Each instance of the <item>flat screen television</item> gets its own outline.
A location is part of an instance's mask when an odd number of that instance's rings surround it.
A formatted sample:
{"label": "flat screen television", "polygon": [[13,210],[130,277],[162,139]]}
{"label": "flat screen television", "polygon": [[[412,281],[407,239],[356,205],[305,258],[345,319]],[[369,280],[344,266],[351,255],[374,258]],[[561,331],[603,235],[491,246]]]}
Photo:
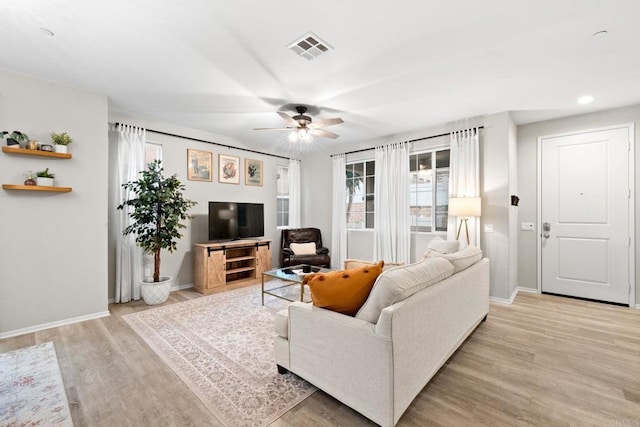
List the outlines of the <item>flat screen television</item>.
{"label": "flat screen television", "polygon": [[234,240],[246,238],[254,238],[264,236],[264,205],[256,203],[216,202],[209,201],[209,241]]}

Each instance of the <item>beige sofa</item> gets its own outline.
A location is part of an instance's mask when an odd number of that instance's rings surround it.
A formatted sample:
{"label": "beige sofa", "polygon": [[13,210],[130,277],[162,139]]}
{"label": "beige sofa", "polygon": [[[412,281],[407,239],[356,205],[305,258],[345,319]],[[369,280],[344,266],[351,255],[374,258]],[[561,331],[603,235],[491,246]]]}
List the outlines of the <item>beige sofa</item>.
{"label": "beige sofa", "polygon": [[[462,251],[456,254],[432,254],[437,258],[425,258],[417,263],[385,270],[378,278],[367,301],[354,318],[305,303],[295,302],[276,315],[275,359],[280,373],[293,372],[373,421],[383,426],[394,426],[412,401],[439,369],[486,316],[489,310],[489,260],[466,256]],[[385,300],[392,302],[386,307]]]}

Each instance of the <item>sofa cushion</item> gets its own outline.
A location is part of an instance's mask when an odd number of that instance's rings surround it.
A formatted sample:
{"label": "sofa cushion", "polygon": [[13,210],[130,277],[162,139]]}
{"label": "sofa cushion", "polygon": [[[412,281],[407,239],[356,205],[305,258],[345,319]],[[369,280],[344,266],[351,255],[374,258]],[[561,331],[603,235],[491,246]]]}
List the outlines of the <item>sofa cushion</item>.
{"label": "sofa cushion", "polygon": [[[344,270],[348,270],[364,266],[373,266],[377,264],[377,263],[370,261],[355,259],[346,259],[344,262]],[[404,265],[404,263],[396,263],[384,262],[383,271],[400,266]]]}
{"label": "sofa cushion", "polygon": [[284,338],[288,338],[288,308],[280,310],[276,313],[274,327],[277,335]]}
{"label": "sofa cushion", "polygon": [[459,240],[444,240],[440,237],[436,237],[430,241],[427,247],[427,251],[433,250],[444,254],[456,252],[459,250],[460,244]]}
{"label": "sofa cushion", "polygon": [[444,258],[453,264],[454,268],[454,274],[455,274],[469,267],[482,259],[483,254],[481,249],[473,245],[469,245],[457,252],[447,254],[443,254],[435,251],[430,251],[424,255],[428,258]]}
{"label": "sofa cushion", "polygon": [[309,286],[313,303],[316,306],[352,316],[358,311],[367,298],[376,279],[382,271],[385,262],[381,261],[373,266],[364,266],[354,269],[337,271],[326,273],[319,273],[306,275],[303,282]]}
{"label": "sofa cushion", "polygon": [[397,302],[401,301],[422,290],[452,275],[455,267],[448,261],[442,258],[425,258],[418,262],[406,266],[388,270],[381,274],[376,281],[367,300],[355,317],[365,320],[371,323],[376,323],[383,309]]}
{"label": "sofa cushion", "polygon": [[290,248],[295,255],[312,255],[316,254],[316,245],[313,241],[308,243],[291,243]]}

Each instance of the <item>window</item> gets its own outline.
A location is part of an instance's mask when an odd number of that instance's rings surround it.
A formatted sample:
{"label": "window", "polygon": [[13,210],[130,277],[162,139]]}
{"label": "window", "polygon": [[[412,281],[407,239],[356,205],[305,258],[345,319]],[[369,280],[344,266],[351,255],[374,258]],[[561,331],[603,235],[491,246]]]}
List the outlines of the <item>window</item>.
{"label": "window", "polygon": [[162,160],[162,145],[159,143],[149,141],[145,141],[145,166],[157,160]]}
{"label": "window", "polygon": [[346,165],[346,176],[347,198],[346,202],[347,228],[355,229],[374,228],[374,199],[375,177],[375,161],[366,161]]}
{"label": "window", "polygon": [[281,228],[289,226],[289,190],[288,167],[277,165],[277,172],[276,182],[277,190],[277,227]]}
{"label": "window", "polygon": [[411,231],[426,232],[447,230],[448,210],[449,166],[450,150],[445,150],[414,154],[410,156],[410,205]]}

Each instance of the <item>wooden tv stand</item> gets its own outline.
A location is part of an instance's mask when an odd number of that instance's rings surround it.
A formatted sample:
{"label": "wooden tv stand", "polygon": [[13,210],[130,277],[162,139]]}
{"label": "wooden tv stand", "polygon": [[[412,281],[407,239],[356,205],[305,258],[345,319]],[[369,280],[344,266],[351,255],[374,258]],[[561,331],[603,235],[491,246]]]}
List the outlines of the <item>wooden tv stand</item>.
{"label": "wooden tv stand", "polygon": [[221,243],[206,243],[194,245],[195,256],[194,283],[194,289],[199,292],[205,294],[211,293],[217,288],[228,284],[260,278],[263,272],[271,269],[271,240],[239,240]]}

